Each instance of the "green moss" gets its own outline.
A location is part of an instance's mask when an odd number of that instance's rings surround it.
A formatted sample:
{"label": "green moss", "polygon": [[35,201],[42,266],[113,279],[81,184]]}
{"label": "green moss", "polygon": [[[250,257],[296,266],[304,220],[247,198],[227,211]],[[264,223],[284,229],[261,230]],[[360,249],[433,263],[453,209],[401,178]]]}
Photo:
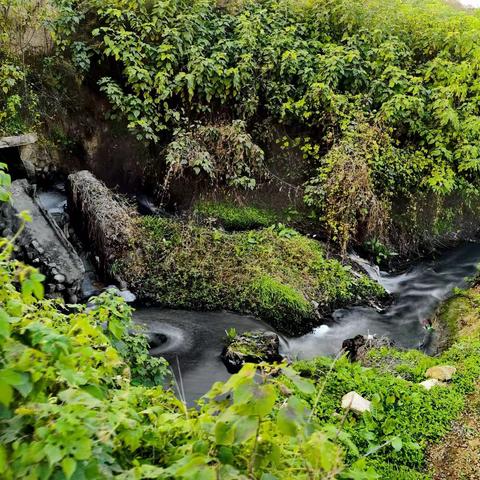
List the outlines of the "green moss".
{"label": "green moss", "polygon": [[274,278],[267,276],[262,276],[253,281],[251,287],[251,292],[249,296],[252,300],[252,307],[260,317],[268,321],[276,328],[282,329],[282,325],[283,319],[287,319],[291,322],[290,329],[294,325],[298,325],[299,330],[311,324],[315,314],[313,306],[304,296],[300,291],[289,285],[280,282]]}
{"label": "green moss", "polygon": [[396,480],[431,480],[431,476],[422,472],[400,465],[384,462],[380,460],[379,461],[371,462],[371,466],[375,469],[375,472],[379,475],[381,479]]}
{"label": "green moss", "polygon": [[440,347],[442,350],[453,344],[456,341],[463,338],[472,338],[480,336],[480,296],[478,286],[464,291],[459,290],[451,297],[442,303],[435,316],[434,321],[434,325],[438,329],[440,338]]}
{"label": "green moss", "polygon": [[278,221],[278,216],[274,211],[253,206],[240,206],[230,202],[223,202],[201,201],[196,204],[194,212],[199,217],[207,220],[211,219],[218,223],[227,230],[234,231],[250,230],[269,226]]}
{"label": "green moss", "polygon": [[327,314],[336,307],[378,298],[386,292],[376,283],[364,276],[357,277],[337,260],[328,258],[319,242],[305,237],[290,229],[273,227],[256,231],[229,233],[214,229],[167,219],[147,217],[138,221],[140,253],[117,262],[116,269],[135,289],[141,298],[169,307],[195,309],[227,309],[256,315],[266,320],[283,332],[294,334],[305,332],[318,320],[317,305],[319,314]]}
{"label": "green moss", "polygon": [[443,302],[438,311],[436,317],[436,323],[440,329],[443,345],[451,345],[458,336],[459,328],[458,319],[470,310],[470,303],[467,297],[460,295],[456,295]]}

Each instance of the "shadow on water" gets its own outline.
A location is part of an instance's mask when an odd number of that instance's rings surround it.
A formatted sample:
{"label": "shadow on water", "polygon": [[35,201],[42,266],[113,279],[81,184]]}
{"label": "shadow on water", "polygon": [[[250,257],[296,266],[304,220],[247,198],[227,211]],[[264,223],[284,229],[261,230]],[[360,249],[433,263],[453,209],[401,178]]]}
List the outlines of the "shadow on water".
{"label": "shadow on water", "polygon": [[[421,322],[430,317],[440,302],[448,296],[453,288],[465,286],[465,278],[474,275],[480,258],[480,244],[468,243],[443,253],[439,258],[418,263],[407,271],[395,275],[376,272],[377,278],[394,297],[394,301],[384,313],[370,307],[357,307],[337,310],[333,315],[333,322],[328,325],[321,325],[312,332],[301,337],[282,339],[281,348],[283,354],[295,359],[309,359],[317,356],[337,354],[343,341],[358,334],[388,335],[401,347],[418,348],[424,339],[425,331]],[[136,321],[147,326],[148,331],[155,336],[157,345],[152,348],[151,354],[165,357],[171,364],[177,379],[181,375],[186,397],[189,403],[203,394],[216,381],[225,381],[229,375],[219,357],[227,330],[234,327],[239,333],[253,329],[272,330],[269,326],[252,317],[226,312],[199,312],[150,308],[139,308],[135,314]]]}

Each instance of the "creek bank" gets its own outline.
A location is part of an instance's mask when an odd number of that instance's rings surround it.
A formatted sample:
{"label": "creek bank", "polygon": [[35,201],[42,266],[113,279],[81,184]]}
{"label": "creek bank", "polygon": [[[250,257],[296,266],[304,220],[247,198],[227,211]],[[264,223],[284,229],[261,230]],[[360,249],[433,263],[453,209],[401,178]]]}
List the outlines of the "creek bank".
{"label": "creek bank", "polygon": [[309,239],[293,230],[274,227],[231,233],[198,225],[194,222],[151,216],[142,217],[120,197],[115,195],[89,172],[81,171],[69,176],[69,205],[75,222],[83,227],[84,234],[105,273],[133,291],[140,302],[175,308],[202,310],[230,310],[254,315],[269,323],[280,332],[296,335],[309,331],[339,306],[380,301],[387,297],[386,290],[365,275],[354,272],[339,261],[328,257],[324,247],[317,241]]}

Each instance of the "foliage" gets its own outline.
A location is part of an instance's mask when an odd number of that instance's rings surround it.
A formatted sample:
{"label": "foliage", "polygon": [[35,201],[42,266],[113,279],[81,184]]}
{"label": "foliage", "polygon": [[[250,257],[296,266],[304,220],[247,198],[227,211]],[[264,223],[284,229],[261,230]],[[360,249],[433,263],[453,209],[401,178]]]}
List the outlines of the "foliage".
{"label": "foliage", "polygon": [[384,244],[375,237],[366,241],[363,246],[365,250],[369,253],[373,260],[376,264],[381,265],[387,263],[393,257],[397,255],[396,253],[391,250]]}
{"label": "foliage", "polygon": [[218,223],[226,230],[230,231],[247,230],[251,230],[263,227],[266,228],[276,223],[278,215],[273,211],[253,206],[242,206],[229,202],[199,201],[194,208],[194,215],[198,216],[211,223]]}
{"label": "foliage", "polygon": [[46,14],[43,2],[25,2],[21,0],[0,0],[0,136],[20,134],[29,129],[37,127],[38,121],[38,98],[32,82],[30,66],[26,59],[34,48],[32,41]]}
{"label": "foliage", "polygon": [[[421,478],[424,467],[424,454],[429,442],[439,441],[450,428],[451,423],[462,409],[464,395],[473,391],[480,374],[479,350],[480,342],[465,339],[437,358],[429,357],[419,352],[403,352],[387,348],[370,352],[373,362],[379,369],[364,367],[358,364],[350,364],[344,359],[337,361],[332,368],[331,361],[321,358],[308,362],[300,362],[296,367],[301,375],[321,381],[328,376],[323,393],[314,410],[315,414],[324,422],[330,421],[344,392],[354,390],[372,401],[372,412],[356,418],[339,419],[345,432],[349,434],[354,445],[347,449],[347,458],[357,459],[358,450],[369,452],[368,457],[378,472],[399,472],[385,478]],[[451,385],[444,388],[438,387],[429,391],[415,384],[425,379],[426,368],[442,364],[456,365],[457,371]],[[392,435],[400,439],[401,449],[396,450]]]}
{"label": "foliage", "polygon": [[219,184],[247,189],[254,189],[256,185],[256,179],[262,177],[264,153],[252,140],[251,136],[245,131],[245,123],[236,119],[231,124],[217,125],[199,125],[188,131],[180,130],[175,133],[173,141],[166,147],[165,159],[167,166],[164,189],[167,189],[169,183],[174,179],[185,174],[191,169],[196,175],[203,174],[208,178],[212,187]]}
{"label": "foliage", "polygon": [[329,313],[335,307],[382,297],[386,294],[382,287],[363,275],[356,276],[337,260],[328,258],[319,242],[309,239],[282,225],[276,225],[262,230],[231,233],[187,223],[155,217],[145,217],[139,220],[137,239],[141,242],[138,255],[128,255],[117,260],[114,271],[128,281],[141,298],[171,307],[192,309],[227,309],[255,314],[268,321],[279,330],[291,333],[306,331],[318,320],[318,316]]}
{"label": "foliage", "polygon": [[132,318],[133,309],[120,297],[116,295],[114,290],[108,290],[96,297],[92,297],[89,302],[92,306],[90,312],[92,320],[101,326],[105,326],[106,334],[113,346],[128,365],[130,370],[131,385],[139,385],[152,386],[164,384],[167,376],[167,364],[163,358],[156,358],[149,355],[149,345],[147,335],[143,333],[141,328],[133,323]]}
{"label": "foliage", "polygon": [[[383,237],[388,227],[389,204],[376,196],[372,177],[375,164],[379,159],[384,163],[385,159],[380,153],[378,132],[368,127],[360,126],[359,131],[345,137],[339,145],[333,147],[323,159],[321,167],[317,170],[317,174],[307,184],[305,190],[305,203],[320,212],[321,218],[331,233],[331,238],[339,243],[342,253],[344,253],[351,237],[361,239],[374,233]],[[392,171],[394,166],[389,166]],[[382,188],[386,187],[384,182]]]}
{"label": "foliage", "polygon": [[[59,15],[52,27],[58,47],[87,76],[100,66],[105,75],[98,84],[112,105],[113,115],[124,119],[138,137],[165,147],[167,163],[175,172],[198,170],[215,186],[219,180],[250,189],[258,183],[261,150],[256,150],[254,136],[263,120],[279,125],[300,145],[306,160],[300,168],[307,182],[306,199],[342,248],[353,238],[361,243],[372,235],[385,243],[388,239],[392,203],[421,191],[441,196],[455,192],[467,198],[478,191],[478,148],[480,131],[477,113],[480,17],[473,12],[452,7],[443,0],[420,2],[416,0],[317,0],[298,2],[275,0],[224,2],[213,0],[166,0],[160,1],[88,0],[81,2],[58,0]],[[241,136],[227,133],[241,125]],[[265,144],[261,146],[268,156],[273,155]],[[230,138],[227,146],[221,135]]]}

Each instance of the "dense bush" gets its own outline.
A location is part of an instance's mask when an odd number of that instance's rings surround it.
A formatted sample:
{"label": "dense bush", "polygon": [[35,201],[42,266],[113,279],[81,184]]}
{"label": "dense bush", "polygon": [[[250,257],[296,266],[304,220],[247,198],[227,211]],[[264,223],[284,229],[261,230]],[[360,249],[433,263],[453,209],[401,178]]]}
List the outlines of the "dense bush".
{"label": "dense bush", "polygon": [[308,331],[319,320],[319,316],[330,313],[334,308],[348,304],[365,302],[384,297],[386,292],[375,282],[362,275],[355,275],[337,260],[328,258],[321,244],[281,224],[277,224],[265,229],[232,233],[188,223],[156,217],[145,217],[138,220],[138,253],[118,260],[113,270],[127,281],[142,298],[173,308],[208,309],[227,309],[254,314],[267,321],[280,330],[292,334]]}
{"label": "dense bush", "polygon": [[[317,0],[306,2],[275,0],[222,2],[214,0],[151,1],[91,0],[79,3],[64,0],[55,31],[59,44],[86,72],[100,61],[108,75],[98,82],[117,115],[127,120],[130,129],[141,138],[167,144],[176,136],[175,145],[184,144],[214,122],[229,125],[242,120],[252,135],[264,119],[284,126],[292,142],[302,149],[306,160],[303,168],[308,187],[306,199],[342,246],[352,237],[362,241],[373,235],[382,240],[388,232],[391,201],[422,191],[440,196],[456,192],[464,199],[478,192],[478,146],[480,138],[478,115],[478,74],[480,21],[477,14],[452,7],[443,0],[424,2],[413,0]],[[203,144],[188,155],[204,154],[197,171],[204,173],[202,164],[220,149]],[[207,166],[221,172],[237,163],[227,154],[220,162],[208,160]],[[337,191],[337,186],[356,173],[359,179]],[[362,202],[352,208],[352,201],[359,194]]]}
{"label": "dense bush", "polygon": [[38,123],[38,100],[37,95],[32,85],[30,74],[30,67],[26,59],[31,52],[31,41],[36,29],[41,23],[44,12],[43,6],[34,2],[24,2],[20,0],[0,0],[0,136],[24,133],[28,129],[34,128]]}

